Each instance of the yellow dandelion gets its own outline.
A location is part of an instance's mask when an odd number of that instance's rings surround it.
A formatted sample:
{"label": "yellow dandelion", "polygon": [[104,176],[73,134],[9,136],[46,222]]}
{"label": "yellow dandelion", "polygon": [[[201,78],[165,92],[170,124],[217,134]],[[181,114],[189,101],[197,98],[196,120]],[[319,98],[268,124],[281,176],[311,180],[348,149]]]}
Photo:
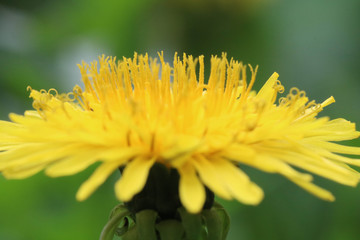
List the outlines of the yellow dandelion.
{"label": "yellow dandelion", "polygon": [[235,60],[227,60],[225,55],[211,58],[211,69],[209,79],[205,81],[203,55],[196,59],[184,54],[182,61],[176,54],[172,67],[163,61],[163,55],[159,54],[160,63],[146,55],[135,55],[133,59],[124,58],[119,62],[115,58],[103,57],[90,65],[84,63],[80,68],[85,89],[75,85],[73,92],[59,95],[55,89],[37,91],[30,88],[34,110],[26,111],[24,115],[10,114],[11,122],[0,121],[0,170],[7,179],[23,179],[44,170],[47,175],[54,177],[76,174],[97,162],[101,163],[90,178],[82,184],[76,196],[81,201],[87,198],[119,167],[124,168],[123,174],[114,186],[117,199],[127,202],[142,190],[147,181],[150,169],[157,163],[169,169],[176,169],[179,175],[178,192],[181,203],[190,213],[198,213],[204,206],[207,188],[221,198],[234,199],[246,204],[256,205],[263,199],[263,191],[241,169],[241,165],[247,165],[269,173],[280,174],[321,199],[332,201],[334,197],[330,192],[313,184],[312,173],[345,185],[354,186],[359,182],[360,174],[347,165],[360,166],[360,161],[340,154],[360,155],[360,148],[340,145],[334,142],[357,138],[360,134],[355,129],[355,124],[343,119],[317,118],[317,114],[334,101],[333,96],[318,104],[309,100],[304,92],[294,88],[284,97],[277,100],[277,94],[285,91],[275,72],[257,93],[252,90],[257,70],[249,66],[251,74],[250,81],[246,80],[247,66]]}

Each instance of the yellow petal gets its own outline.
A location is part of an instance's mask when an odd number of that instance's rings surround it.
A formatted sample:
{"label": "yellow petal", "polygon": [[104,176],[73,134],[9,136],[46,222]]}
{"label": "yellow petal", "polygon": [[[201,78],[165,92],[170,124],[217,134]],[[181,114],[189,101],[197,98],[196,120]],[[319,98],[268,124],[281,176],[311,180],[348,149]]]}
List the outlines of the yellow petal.
{"label": "yellow petal", "polygon": [[33,166],[35,164],[50,164],[50,163],[60,159],[65,156],[72,153],[77,149],[78,145],[72,145],[68,146],[51,144],[22,144],[24,145],[17,146],[8,151],[0,153],[0,170],[3,169],[17,167]]}
{"label": "yellow petal", "polygon": [[19,129],[22,129],[22,126],[18,124],[12,122],[4,121],[0,120],[0,132],[1,134],[6,133],[13,131],[15,131]]}
{"label": "yellow petal", "polygon": [[102,163],[95,171],[88,180],[83,183],[79,189],[77,193],[76,197],[78,201],[82,201],[88,198],[101,184],[105,182],[105,181],[112,172],[119,167],[119,163],[117,162],[105,162],[107,163]]}
{"label": "yellow petal", "polygon": [[212,165],[210,161],[202,157],[199,158],[195,160],[195,158],[193,162],[193,163],[203,183],[211,190],[217,195],[223,198],[228,200],[232,199],[232,197],[230,193],[229,193],[219,177],[217,173],[217,169]]}
{"label": "yellow petal", "polygon": [[360,167],[360,159],[355,159],[346,157],[329,152],[325,150],[323,151],[321,151],[321,155],[327,158],[332,160],[341,162],[349,164]]}
{"label": "yellow petal", "polygon": [[359,175],[349,170],[339,163],[337,164],[324,158],[313,158],[306,155],[294,153],[294,152],[288,153],[279,154],[277,157],[290,164],[321,176],[345,185],[354,186],[359,182]]}
{"label": "yellow petal", "polygon": [[194,214],[200,212],[205,202],[206,198],[205,190],[203,185],[198,178],[195,171],[194,167],[189,164],[185,164],[184,166],[178,169],[180,174],[179,189],[179,193],[181,202],[187,211]]}
{"label": "yellow petal", "polygon": [[329,201],[334,201],[335,199],[335,198],[332,194],[332,193],[324,189],[317,186],[310,182],[303,181],[295,179],[288,179],[290,180],[304,189],[310,193],[324,200]]}
{"label": "yellow petal", "polygon": [[251,161],[256,155],[256,153],[252,148],[245,145],[235,144],[237,145],[233,144],[224,149],[222,152],[223,157],[228,158],[228,159],[241,162],[242,161]]}
{"label": "yellow petal", "polygon": [[249,178],[246,174],[233,164],[226,160],[222,159],[212,160],[212,164],[216,168],[223,183],[234,198],[243,203],[248,204],[255,205],[260,203],[263,198],[263,193],[262,189],[258,187],[255,183],[251,182]]}
{"label": "yellow petal", "polygon": [[240,162],[256,168],[263,171],[271,173],[278,173],[282,175],[290,178],[294,178],[301,179],[305,181],[312,181],[313,178],[310,174],[300,173],[284,162],[278,159],[274,158],[269,155],[261,155],[259,154],[256,158],[248,160],[249,161],[242,161]]}
{"label": "yellow petal", "polygon": [[10,119],[15,123],[23,125],[23,126],[36,125],[43,123],[44,123],[44,120],[40,118],[24,116],[12,113],[10,113],[9,116]]}
{"label": "yellow petal", "polygon": [[321,126],[315,128],[311,131],[311,135],[307,134],[310,138],[309,140],[333,141],[337,141],[350,140],[359,137],[360,133],[360,132],[356,131],[355,126],[355,124],[351,122],[344,119],[336,119],[327,122]]}
{"label": "yellow petal", "polygon": [[115,187],[116,196],[117,196],[119,200],[124,201],[130,201],[134,195],[142,190],[146,182],[150,169],[153,165],[155,161],[155,158],[150,159],[142,157],[139,157],[128,163],[124,171],[122,177],[116,182]]}
{"label": "yellow petal", "polygon": [[73,155],[60,160],[53,164],[48,167],[45,172],[48,176],[55,177],[70,175],[72,175],[84,170],[89,166],[98,161],[116,161],[119,166],[126,162],[128,160],[133,157],[141,151],[136,148],[120,148],[118,149],[96,149],[98,150],[90,149],[82,149]]}
{"label": "yellow petal", "polygon": [[96,153],[90,152],[91,153],[88,152],[84,153],[76,153],[72,156],[62,159],[48,167],[45,171],[46,174],[51,177],[58,177],[63,176],[72,175],[84,170],[85,169],[99,160]]}
{"label": "yellow petal", "polygon": [[268,102],[271,102],[275,93],[275,91],[274,87],[278,79],[279,75],[278,73],[274,72],[271,76],[259,91],[256,97],[264,100]]}
{"label": "yellow petal", "polygon": [[47,164],[35,164],[31,165],[21,166],[16,167],[8,168],[3,171],[2,170],[2,174],[5,178],[10,179],[23,179],[31,176],[34,175],[42,170],[43,170],[46,165]]}
{"label": "yellow petal", "polygon": [[304,139],[304,142],[308,142],[311,144],[316,146],[320,148],[323,148],[332,152],[347,154],[356,155],[360,155],[360,147],[355,147],[342,145],[330,142],[328,142],[317,140],[311,140]]}

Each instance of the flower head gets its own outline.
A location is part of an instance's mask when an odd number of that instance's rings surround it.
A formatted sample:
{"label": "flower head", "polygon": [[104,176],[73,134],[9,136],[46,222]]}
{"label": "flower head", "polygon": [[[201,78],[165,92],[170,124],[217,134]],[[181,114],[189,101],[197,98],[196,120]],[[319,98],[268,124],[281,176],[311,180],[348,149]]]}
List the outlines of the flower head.
{"label": "flower head", "polygon": [[257,70],[250,66],[251,78],[247,81],[247,66],[232,59],[212,57],[210,76],[205,82],[204,71],[204,59],[201,55],[198,59],[184,55],[182,60],[175,54],[173,67],[163,61],[163,55],[159,54],[160,64],[154,59],[135,54],[134,58],[118,61],[114,58],[102,57],[90,65],[84,63],[80,68],[85,89],[76,85],[71,93],[59,95],[55,89],[37,91],[30,88],[34,110],[26,111],[24,115],[10,114],[11,122],[0,121],[0,170],[6,178],[26,178],[44,169],[46,174],[52,177],[76,174],[97,162],[101,162],[91,177],[82,184],[76,196],[78,200],[86,200],[118,167],[124,167],[123,176],[114,184],[118,200],[129,201],[142,190],[147,180],[149,171],[156,162],[170,169],[176,169],[179,174],[179,194],[182,205],[191,213],[198,213],[202,208],[206,198],[205,186],[217,195],[225,199],[235,199],[246,204],[257,204],[263,199],[263,191],[241,169],[240,165],[247,165],[269,173],[280,174],[301,187],[320,198],[331,201],[335,198],[331,193],[313,184],[310,172],[342,184],[354,186],[358,183],[360,175],[346,164],[360,166],[360,161],[339,154],[360,155],[360,148],[340,145],[333,142],[357,138],[360,134],[353,123],[343,119],[330,120],[326,117],[317,118],[317,114],[335,100],[331,97],[319,104],[309,100],[304,92],[294,88],[284,97],[277,100],[277,94],[285,91],[278,79],[278,74],[274,73],[258,92],[252,90]]}

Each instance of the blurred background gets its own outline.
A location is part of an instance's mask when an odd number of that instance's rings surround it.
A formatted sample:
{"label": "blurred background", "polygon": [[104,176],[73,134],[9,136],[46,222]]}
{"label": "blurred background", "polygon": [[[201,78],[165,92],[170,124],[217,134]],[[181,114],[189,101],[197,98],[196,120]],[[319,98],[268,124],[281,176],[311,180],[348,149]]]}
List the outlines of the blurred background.
{"label": "blurred background", "polygon": [[[338,102],[325,109],[324,114],[333,117],[343,117],[360,124],[359,104],[360,97],[360,0],[300,0],[296,1],[272,0],[124,0],[103,1],[93,0],[62,1],[48,0],[0,0],[0,119],[7,120],[9,112],[21,113],[32,107],[26,88],[29,84],[35,89],[48,89],[53,87],[62,92],[69,92],[74,85],[80,83],[80,75],[76,65],[82,61],[92,61],[102,54],[120,57],[132,57],[135,51],[156,56],[157,52],[163,50],[168,61],[172,61],[174,52],[185,52],[197,56],[203,54],[209,67],[209,56],[227,51],[228,56],[259,67],[257,88],[275,71],[280,74],[280,79],[288,91],[293,85],[306,91],[310,98],[320,102],[333,95]],[[251,169],[245,169],[249,174],[265,191],[265,200],[257,207],[245,206],[237,202],[222,202],[231,214],[232,224],[228,239],[255,240],[277,239],[294,240],[351,240],[360,238],[360,188],[350,188],[318,178],[316,183],[332,191],[338,199],[335,203],[328,203],[317,199],[279,176],[260,173]],[[110,210],[117,204],[113,190],[113,184],[119,175],[115,174],[85,202],[79,203],[75,200],[75,194],[79,186],[92,172],[94,168],[74,176],[54,179],[46,177],[43,173],[22,181],[0,179],[0,240],[30,240],[97,239],[102,228],[107,221]],[[348,143],[360,146],[359,140]]]}

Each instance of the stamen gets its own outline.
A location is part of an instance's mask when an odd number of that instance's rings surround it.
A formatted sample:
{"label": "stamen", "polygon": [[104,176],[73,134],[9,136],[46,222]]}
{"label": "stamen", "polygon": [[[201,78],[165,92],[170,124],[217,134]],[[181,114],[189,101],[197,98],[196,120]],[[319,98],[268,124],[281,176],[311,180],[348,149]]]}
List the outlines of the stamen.
{"label": "stamen", "polygon": [[251,80],[248,87],[247,87],[244,98],[247,98],[255,82],[257,72],[258,68],[258,64],[255,68],[255,71],[253,68],[249,63],[248,65],[250,69],[252,74],[251,76]]}

